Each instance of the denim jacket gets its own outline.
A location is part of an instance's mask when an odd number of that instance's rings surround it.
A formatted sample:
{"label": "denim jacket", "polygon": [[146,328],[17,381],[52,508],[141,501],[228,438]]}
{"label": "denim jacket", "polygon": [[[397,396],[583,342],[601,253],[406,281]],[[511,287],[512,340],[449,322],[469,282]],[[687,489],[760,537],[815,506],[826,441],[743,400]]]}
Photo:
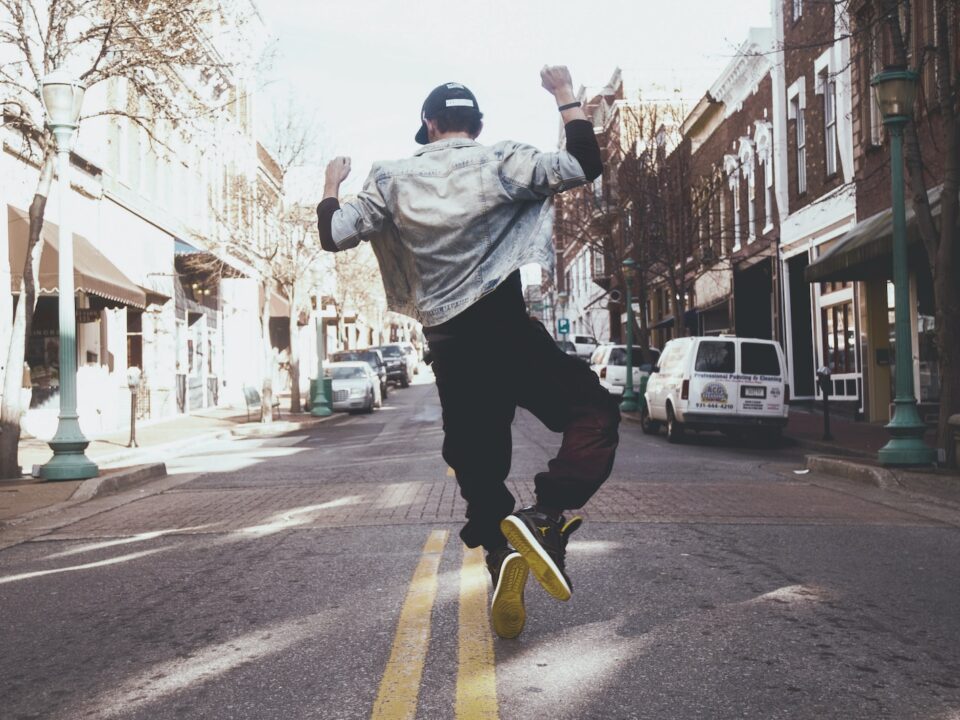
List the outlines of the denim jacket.
{"label": "denim jacket", "polygon": [[409,158],[375,164],[358,196],[334,213],[331,224],[332,238],[339,250],[354,247],[364,240],[370,241],[379,263],[389,309],[418,318],[427,327],[448,321],[494,289],[521,265],[536,262],[551,274],[556,263],[552,239],[553,212],[551,195],[587,183],[579,161],[564,150],[546,153],[532,147],[508,141],[487,147],[469,139],[454,138],[428,144]]}

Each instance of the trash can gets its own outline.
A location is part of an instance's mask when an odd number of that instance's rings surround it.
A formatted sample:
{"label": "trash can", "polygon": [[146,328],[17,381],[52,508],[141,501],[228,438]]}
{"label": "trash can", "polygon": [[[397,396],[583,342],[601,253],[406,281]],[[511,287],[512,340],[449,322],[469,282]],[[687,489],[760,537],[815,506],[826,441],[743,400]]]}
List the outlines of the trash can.
{"label": "trash can", "polygon": [[641,411],[645,405],[645,390],[649,379],[649,375],[645,374],[640,377],[637,390],[638,396],[638,406]]}

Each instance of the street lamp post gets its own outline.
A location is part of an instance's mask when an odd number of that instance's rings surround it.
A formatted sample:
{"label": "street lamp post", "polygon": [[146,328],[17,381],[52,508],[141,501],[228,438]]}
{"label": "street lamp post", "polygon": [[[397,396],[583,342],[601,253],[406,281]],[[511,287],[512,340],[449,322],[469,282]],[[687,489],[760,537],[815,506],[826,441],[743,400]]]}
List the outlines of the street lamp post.
{"label": "street lamp post", "polygon": [[893,224],[893,278],[895,293],[895,380],[896,392],[893,417],[886,427],[892,438],[878,453],[879,462],[884,465],[921,465],[934,463],[935,452],[922,441],[925,427],[918,413],[913,381],[912,345],[909,299],[909,283],[903,172],[903,137],[904,127],[911,117],[917,89],[918,74],[901,67],[888,67],[872,79],[884,124],[889,129],[891,145],[892,210]]}
{"label": "street lamp post", "polygon": [[636,262],[631,258],[627,258],[622,264],[625,281],[625,295],[627,311],[626,346],[626,368],[625,387],[620,409],[625,412],[637,412],[639,408],[633,382],[633,331],[632,284],[636,271]]}
{"label": "street lamp post", "polygon": [[327,417],[333,413],[331,405],[332,389],[332,380],[324,377],[323,359],[325,351],[322,299],[318,294],[316,301],[315,317],[317,362],[317,378],[312,388],[313,392],[311,399],[311,415],[319,417]]}
{"label": "street lamp post", "polygon": [[69,210],[70,182],[70,156],[74,135],[78,125],[85,88],[79,81],[62,70],[55,70],[42,80],[42,97],[47,117],[47,123],[54,135],[57,149],[59,205],[59,264],[58,268],[59,306],[59,379],[60,409],[57,431],[49,443],[54,455],[40,470],[41,477],[48,480],[78,480],[98,476],[98,466],[84,455],[89,442],[82,433],[77,415],[76,384],[77,364],[73,235]]}
{"label": "street lamp post", "polygon": [[567,340],[568,332],[561,332],[560,327],[560,320],[565,318],[569,324],[569,318],[567,318],[567,312],[569,297],[569,292],[566,290],[562,290],[557,293],[557,303],[559,308],[555,308],[555,311],[558,309],[563,313],[562,317],[557,317],[555,312],[555,326],[556,334],[561,335],[561,340]]}

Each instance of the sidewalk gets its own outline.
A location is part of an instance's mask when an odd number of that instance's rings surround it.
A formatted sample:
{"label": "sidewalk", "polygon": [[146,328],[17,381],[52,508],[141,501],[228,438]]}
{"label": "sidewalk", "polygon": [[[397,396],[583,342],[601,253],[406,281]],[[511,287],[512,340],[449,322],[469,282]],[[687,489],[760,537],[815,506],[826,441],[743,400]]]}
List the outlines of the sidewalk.
{"label": "sidewalk", "polygon": [[306,413],[290,414],[281,403],[281,418],[268,425],[259,423],[256,413],[251,413],[251,420],[247,423],[247,414],[234,408],[216,408],[188,415],[145,422],[137,425],[138,448],[128,448],[129,429],[108,433],[92,438],[85,454],[100,467],[100,476],[89,480],[50,482],[31,476],[32,469],[47,462],[53,454],[45,441],[29,436],[22,437],[19,446],[19,458],[24,474],[19,480],[0,480],[0,528],[64,503],[76,503],[125,489],[166,474],[165,465],[146,458],[156,456],[157,451],[168,450],[174,454],[196,444],[231,435],[277,435],[304,429],[339,416],[319,418]]}
{"label": "sidewalk", "polygon": [[[790,407],[789,423],[784,430],[784,436],[793,440],[799,445],[819,452],[876,459],[877,451],[888,442],[890,436],[885,427],[886,422],[873,423],[862,421],[856,421],[846,416],[831,414],[830,421],[832,440],[828,441],[823,440],[823,415],[817,408],[811,409],[800,406]],[[927,444],[933,446],[936,432],[934,428],[929,428],[925,438]]]}
{"label": "sidewalk", "polygon": [[[899,469],[880,466],[876,452],[887,443],[890,437],[884,422],[876,423],[857,421],[845,416],[832,414],[830,419],[832,440],[823,440],[823,414],[816,408],[791,406],[789,421],[783,433],[785,442],[812,451],[806,458],[807,469],[882,488],[930,501],[947,504],[960,508],[960,473],[939,467]],[[925,436],[926,444],[933,446],[936,430],[929,428]],[[639,414],[623,414],[631,422],[639,422]]]}

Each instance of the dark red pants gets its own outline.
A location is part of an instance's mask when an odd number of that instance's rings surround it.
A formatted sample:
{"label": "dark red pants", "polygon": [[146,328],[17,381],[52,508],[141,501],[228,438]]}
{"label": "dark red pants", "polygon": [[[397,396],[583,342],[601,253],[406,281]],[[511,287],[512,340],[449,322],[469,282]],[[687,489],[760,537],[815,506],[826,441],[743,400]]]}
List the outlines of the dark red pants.
{"label": "dark red pants", "polygon": [[611,473],[618,443],[619,401],[601,386],[598,379],[585,362],[561,352],[542,324],[523,315],[513,320],[452,335],[427,331],[442,409],[444,431],[443,458],[455,472],[461,494],[467,503],[467,522],[459,534],[468,547],[497,548],[505,543],[498,523],[515,509],[515,499],[504,484],[511,466],[512,446],[511,426],[517,406],[529,410],[552,431],[564,434],[559,452],[535,478],[536,500],[545,506],[563,509],[581,508]]}

